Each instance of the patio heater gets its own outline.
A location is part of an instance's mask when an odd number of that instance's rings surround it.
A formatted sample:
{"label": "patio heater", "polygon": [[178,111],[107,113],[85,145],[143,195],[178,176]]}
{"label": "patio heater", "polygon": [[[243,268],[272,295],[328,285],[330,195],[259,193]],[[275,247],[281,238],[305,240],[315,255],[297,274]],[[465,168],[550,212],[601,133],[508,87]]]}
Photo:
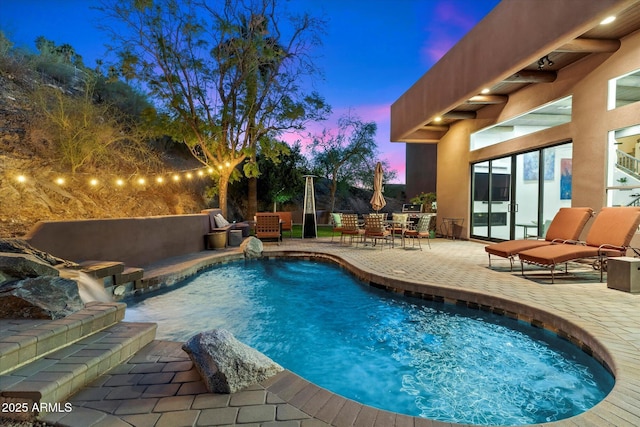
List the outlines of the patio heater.
{"label": "patio heater", "polygon": [[314,176],[312,175],[305,175],[305,192],[303,208],[302,238],[317,238],[316,210],[315,205],[315,200],[313,180]]}

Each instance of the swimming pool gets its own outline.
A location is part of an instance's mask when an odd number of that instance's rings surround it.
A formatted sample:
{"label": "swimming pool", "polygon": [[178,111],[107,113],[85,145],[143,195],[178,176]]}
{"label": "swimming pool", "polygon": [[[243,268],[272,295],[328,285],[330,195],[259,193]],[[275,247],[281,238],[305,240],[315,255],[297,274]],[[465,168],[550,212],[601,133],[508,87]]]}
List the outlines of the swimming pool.
{"label": "swimming pool", "polygon": [[381,409],[450,422],[486,425],[528,424],[560,420],[587,410],[604,398],[613,386],[613,377],[592,358],[569,343],[548,332],[511,319],[482,311],[399,296],[364,285],[343,269],[327,263],[295,260],[272,260],[232,263],[214,268],[186,281],[184,285],[159,295],[127,301],[126,321],[158,321],[158,338],[184,341],[197,332],[217,328],[227,328],[240,340],[258,349],[288,369],[319,385],[343,396]]}

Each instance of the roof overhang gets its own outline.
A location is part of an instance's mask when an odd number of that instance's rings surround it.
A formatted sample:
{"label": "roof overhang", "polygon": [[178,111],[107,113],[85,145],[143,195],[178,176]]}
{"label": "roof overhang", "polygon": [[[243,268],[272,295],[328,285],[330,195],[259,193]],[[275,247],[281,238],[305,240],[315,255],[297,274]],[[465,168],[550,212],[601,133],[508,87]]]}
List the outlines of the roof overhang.
{"label": "roof overhang", "polygon": [[[640,28],[640,0],[599,0],[595,1],[575,0],[542,0],[536,1],[502,0],[496,7],[391,106],[391,142],[436,143],[445,135],[449,125],[458,120],[474,118],[478,110],[486,105],[508,102],[508,95],[528,85],[555,82],[558,70],[593,53],[614,52],[620,47],[620,38]],[[628,15],[615,30],[596,30],[602,20],[609,15]],[[542,60],[552,54],[554,68]],[[492,88],[491,95],[480,95],[483,88]],[[434,124],[441,129],[433,129]]]}

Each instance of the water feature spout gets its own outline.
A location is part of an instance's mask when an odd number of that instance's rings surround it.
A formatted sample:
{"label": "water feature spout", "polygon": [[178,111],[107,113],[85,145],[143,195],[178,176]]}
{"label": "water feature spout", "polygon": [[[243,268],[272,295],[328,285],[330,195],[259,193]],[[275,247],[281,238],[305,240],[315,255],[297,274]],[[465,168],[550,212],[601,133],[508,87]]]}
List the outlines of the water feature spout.
{"label": "water feature spout", "polygon": [[113,300],[112,296],[108,294],[101,282],[84,272],[70,269],[65,269],[60,271],[60,276],[63,277],[74,280],[78,285],[78,290],[80,297],[85,304],[89,302],[112,302]]}

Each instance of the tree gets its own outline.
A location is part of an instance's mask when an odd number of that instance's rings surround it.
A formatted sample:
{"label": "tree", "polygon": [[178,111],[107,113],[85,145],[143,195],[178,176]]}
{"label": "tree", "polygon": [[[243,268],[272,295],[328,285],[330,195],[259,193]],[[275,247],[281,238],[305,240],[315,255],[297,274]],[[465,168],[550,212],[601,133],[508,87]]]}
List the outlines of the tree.
{"label": "tree", "polygon": [[[335,197],[339,182],[350,186],[363,182],[362,170],[374,171],[371,165],[375,165],[377,152],[377,146],[374,138],[378,127],[375,122],[362,122],[359,118],[348,115],[338,119],[338,129],[334,131],[324,129],[319,136],[314,137],[312,147],[312,160],[316,173],[330,180],[331,212],[335,207]],[[371,172],[371,180],[374,174]]]}
{"label": "tree", "polygon": [[[84,90],[80,95],[68,95],[61,89],[42,85],[32,94],[42,118],[40,125],[50,136],[58,156],[57,160],[74,174],[86,164],[101,162],[103,166],[115,163],[131,163],[138,167],[137,163],[141,159],[149,160],[146,144],[147,135],[139,129],[134,120],[107,103],[95,104],[93,91],[94,83],[93,78],[86,78]],[[117,150],[112,149],[117,146]]]}
{"label": "tree", "polygon": [[304,180],[303,176],[306,170],[306,159],[303,155],[300,143],[295,143],[288,152],[275,159],[267,156],[258,156],[258,166],[262,172],[261,177],[258,183],[258,190],[263,196],[264,201],[268,202],[270,207],[287,202],[304,191]]}
{"label": "tree", "polygon": [[[300,87],[301,78],[316,71],[307,54],[311,46],[317,42],[317,34],[323,23],[305,14],[288,20],[286,26],[280,26],[280,20],[285,18],[276,7],[276,0],[226,0],[222,3],[193,0],[116,0],[102,3],[101,10],[120,24],[107,29],[117,45],[122,73],[139,80],[147,87],[158,107],[153,123],[160,131],[187,145],[195,158],[215,171],[220,208],[226,213],[228,183],[239,176],[236,167],[244,163],[243,171],[246,176],[257,177],[260,173],[254,158],[258,146],[266,145],[264,152],[277,156],[281,151],[273,142],[282,131],[303,129],[307,121],[322,118],[329,109],[317,93],[304,93]],[[130,31],[122,31],[123,23]]]}

